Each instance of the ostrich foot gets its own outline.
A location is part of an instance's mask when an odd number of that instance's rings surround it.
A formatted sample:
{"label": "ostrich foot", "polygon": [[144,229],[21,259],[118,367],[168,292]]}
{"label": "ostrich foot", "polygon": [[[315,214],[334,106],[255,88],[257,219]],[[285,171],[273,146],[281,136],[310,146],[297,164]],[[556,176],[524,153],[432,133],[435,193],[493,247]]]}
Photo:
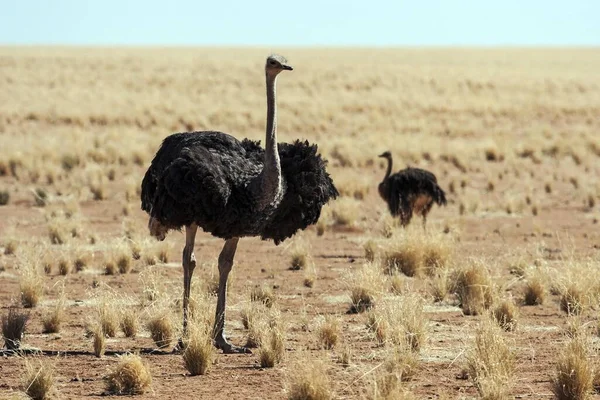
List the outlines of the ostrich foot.
{"label": "ostrich foot", "polygon": [[185,349],[185,345],[183,341],[183,338],[179,338],[177,343],[174,347],[172,351],[173,354],[179,354],[183,353]]}
{"label": "ostrich foot", "polygon": [[214,344],[216,348],[222,350],[224,354],[252,354],[251,350],[245,347],[237,346],[231,344],[224,338],[223,337],[215,339]]}

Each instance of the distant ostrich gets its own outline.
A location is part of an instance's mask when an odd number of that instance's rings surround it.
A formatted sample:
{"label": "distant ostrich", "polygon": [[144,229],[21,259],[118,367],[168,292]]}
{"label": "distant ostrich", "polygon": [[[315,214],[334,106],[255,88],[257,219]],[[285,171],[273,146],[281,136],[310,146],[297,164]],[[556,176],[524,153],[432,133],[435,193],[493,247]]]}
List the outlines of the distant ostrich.
{"label": "distant ostrich", "polygon": [[436,176],[432,173],[422,169],[409,167],[394,174],[391,174],[392,168],[392,156],[390,152],[386,151],[378,156],[387,159],[388,163],[385,177],[378,187],[380,196],[388,203],[389,209],[393,216],[399,216],[402,226],[408,225],[412,219],[413,213],[420,214],[423,218],[423,227],[425,230],[427,215],[431,209],[434,202],[441,206],[447,204],[445,192],[438,186]]}
{"label": "distant ostrich", "polygon": [[227,278],[232,267],[239,237],[259,236],[264,240],[273,239],[276,245],[317,221],[323,205],[339,195],[326,169],[327,162],[317,153],[317,145],[297,140],[293,143],[277,143],[276,114],[276,78],[281,71],[293,69],[281,55],[271,55],[266,59],[267,114],[265,150],[257,142],[246,139],[240,141],[226,133],[211,131],[172,134],[164,140],[143,179],[141,197],[142,209],[150,215],[149,224],[150,234],[163,241],[168,230],[185,228],[186,242],[183,252],[184,289],[183,298],[183,326],[185,335],[188,322],[188,308],[192,275],[196,266],[194,243],[198,227],[215,236],[226,240],[218,259],[219,283],[214,331],[214,345],[225,353],[250,353],[247,348],[234,346],[226,340],[224,332]]}

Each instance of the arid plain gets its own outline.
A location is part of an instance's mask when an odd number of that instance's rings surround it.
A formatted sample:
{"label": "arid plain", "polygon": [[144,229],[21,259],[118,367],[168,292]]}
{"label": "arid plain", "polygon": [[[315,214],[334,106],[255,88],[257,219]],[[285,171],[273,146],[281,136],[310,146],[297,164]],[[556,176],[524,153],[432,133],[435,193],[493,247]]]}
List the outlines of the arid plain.
{"label": "arid plain", "polygon": [[[52,394],[55,398],[97,398],[110,393],[105,377],[115,368],[121,354],[139,352],[152,378],[138,398],[289,399],[313,398],[418,399],[592,398],[600,384],[600,317],[600,49],[378,49],[0,48],[0,202],[0,278],[0,312],[6,320],[10,311],[29,314],[20,357],[4,352],[0,360],[0,398],[19,398],[26,387],[26,367],[53,369]],[[299,138],[317,143],[341,196],[325,207],[319,223],[279,246],[253,238],[241,238],[230,282],[226,333],[236,345],[252,341],[261,347],[249,355],[212,354],[205,375],[191,376],[180,353],[171,352],[180,333],[184,234],[172,231],[165,242],[157,242],[148,235],[146,214],[140,210],[139,189],[144,173],[163,138],[176,131],[213,130],[264,141],[266,107],[263,62],[273,49],[285,55],[294,69],[278,79],[278,130],[281,143]],[[447,207],[433,207],[425,233],[417,217],[407,230],[397,226],[376,190],[386,167],[377,154],[392,151],[395,171],[409,165],[432,170],[449,199]],[[208,326],[215,306],[214,283],[221,240],[201,232],[197,236],[193,295],[198,324]],[[261,367],[263,348],[274,347],[275,336],[283,346],[272,367]],[[155,320],[164,325],[166,348],[156,351]],[[102,339],[106,354],[96,357],[94,342]],[[126,336],[120,327],[136,328]]]}

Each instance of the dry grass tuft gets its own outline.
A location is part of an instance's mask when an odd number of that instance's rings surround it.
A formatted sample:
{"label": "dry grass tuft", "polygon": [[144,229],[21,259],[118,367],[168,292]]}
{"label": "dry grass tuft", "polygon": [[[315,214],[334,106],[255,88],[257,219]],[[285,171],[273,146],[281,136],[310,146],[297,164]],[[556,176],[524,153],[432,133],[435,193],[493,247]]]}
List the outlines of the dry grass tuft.
{"label": "dry grass tuft", "polygon": [[281,317],[280,312],[276,307],[268,308],[263,304],[258,304],[252,302],[242,309],[241,315],[244,328],[248,330],[246,340],[245,346],[249,348],[254,348],[260,346],[265,334],[268,330],[281,324]]}
{"label": "dry grass tuft", "polygon": [[120,355],[118,364],[106,378],[106,388],[109,393],[123,395],[135,395],[145,393],[149,388],[151,384],[151,375],[148,367],[139,355],[130,354],[121,356]]}
{"label": "dry grass tuft", "polygon": [[106,345],[106,341],[104,331],[103,333],[102,328],[100,325],[96,325],[96,326],[92,328],[92,332],[91,332],[93,339],[93,343],[94,355],[99,358],[103,356],[105,352]]}
{"label": "dry grass tuft", "polygon": [[309,262],[310,257],[309,254],[309,246],[302,236],[298,236],[300,237],[295,238],[291,246],[290,251],[290,270],[301,270],[306,268]]}
{"label": "dry grass tuft", "polygon": [[339,354],[339,359],[338,357],[339,362],[343,367],[347,367],[351,365],[353,353],[352,352],[351,347],[350,347],[346,345]]}
{"label": "dry grass tuft", "polygon": [[282,325],[278,324],[264,331],[264,335],[260,341],[260,345],[258,351],[259,360],[262,368],[271,368],[281,361],[284,355],[285,350],[284,343],[284,331]]}
{"label": "dry grass tuft", "polygon": [[62,321],[64,310],[65,302],[64,289],[64,285],[55,306],[48,312],[46,312],[42,315],[43,333],[58,333],[60,330],[60,326]]}
{"label": "dry grass tuft", "polygon": [[358,313],[368,310],[374,305],[376,296],[385,286],[384,278],[381,274],[379,265],[375,263],[367,263],[350,277],[350,298],[351,304],[349,312]]}
{"label": "dry grass tuft", "polygon": [[396,347],[388,354],[375,378],[374,382],[373,399],[406,399],[411,397],[407,397],[406,389],[402,387],[402,382],[410,380],[417,370],[418,366],[418,359],[417,355],[402,345]]}
{"label": "dry grass tuft", "polygon": [[514,383],[515,355],[511,349],[501,330],[496,323],[488,319],[484,319],[481,323],[476,332],[475,342],[472,348],[468,352],[466,356],[469,375],[482,398],[487,399],[506,399]]}
{"label": "dry grass tuft", "polygon": [[0,206],[3,206],[9,204],[10,194],[8,190],[0,190]]}
{"label": "dry grass tuft", "polygon": [[257,302],[261,302],[267,307],[271,307],[275,302],[275,296],[271,288],[262,284],[261,286],[256,286],[251,290],[250,297],[251,301]]}
{"label": "dry grass tuft", "polygon": [[559,400],[585,400],[592,397],[594,374],[594,370],[590,361],[590,350],[585,337],[578,336],[569,340],[569,341],[563,349],[557,361],[556,372],[552,387],[555,397]]}
{"label": "dry grass tuft", "polygon": [[192,376],[200,375],[204,375],[213,363],[215,358],[215,349],[213,345],[212,335],[210,329],[207,325],[192,322],[188,327],[188,334],[186,346],[183,355],[184,364],[186,368]]}
{"label": "dry grass tuft", "polygon": [[59,274],[64,276],[69,274],[71,270],[71,268],[70,264],[68,260],[64,258],[60,258],[58,262],[58,268]]}
{"label": "dry grass tuft", "polygon": [[31,308],[37,306],[43,294],[44,289],[43,284],[43,277],[37,270],[36,266],[34,265],[25,268],[21,276],[20,285],[21,303],[26,308]]}
{"label": "dry grass tuft", "polygon": [[523,300],[524,304],[530,306],[543,304],[546,296],[547,291],[545,283],[543,279],[539,275],[535,275],[527,279],[524,290],[524,296]]}
{"label": "dry grass tuft", "polygon": [[16,251],[17,247],[17,242],[14,240],[7,240],[4,244],[4,254],[7,255],[14,255]]}
{"label": "dry grass tuft", "polygon": [[385,272],[389,274],[392,274],[398,271],[409,277],[415,277],[420,276],[423,268],[423,260],[421,248],[409,246],[405,246],[387,252],[383,255],[383,260]]}
{"label": "dry grass tuft", "polygon": [[333,349],[337,344],[341,335],[341,329],[339,320],[332,317],[326,317],[323,322],[319,326],[317,332],[318,342],[320,346],[325,349]]}
{"label": "dry grass tuft", "polygon": [[108,300],[102,300],[97,309],[98,314],[98,318],[100,326],[104,335],[108,337],[115,337],[119,326],[119,321],[118,314],[114,308],[114,304],[109,304]]}
{"label": "dry grass tuft", "polygon": [[583,310],[586,304],[586,294],[583,288],[575,282],[570,282],[562,291],[560,301],[560,306],[561,310],[565,312],[569,315],[579,315]]}
{"label": "dry grass tuft", "polygon": [[55,393],[55,386],[54,367],[48,363],[38,359],[36,365],[26,358],[25,365],[26,370],[22,385],[24,391],[31,399],[38,400],[42,400],[50,398]]}
{"label": "dry grass tuft", "polygon": [[129,272],[131,270],[132,264],[132,257],[130,253],[131,252],[121,252],[123,253],[117,255],[115,261],[116,265],[118,269],[121,274],[125,274]]}
{"label": "dry grass tuft", "polygon": [[373,333],[380,344],[390,343],[394,345],[405,345],[413,351],[418,352],[426,341],[426,320],[423,314],[423,299],[417,295],[410,294],[388,301],[384,302],[374,309],[370,311],[367,317],[367,327]]}
{"label": "dry grass tuft", "polygon": [[152,338],[156,345],[160,348],[165,348],[170,346],[174,340],[175,334],[171,318],[167,315],[156,315],[150,319],[147,323],[147,328],[150,332]]}
{"label": "dry grass tuft", "polygon": [[445,269],[438,271],[432,278],[429,282],[429,292],[432,296],[435,302],[440,302],[445,300],[448,296],[452,288],[451,278],[451,274],[449,269],[445,268]]}
{"label": "dry grass tuft", "polygon": [[288,374],[287,395],[288,400],[329,400],[333,398],[330,380],[322,363],[315,362],[311,362],[307,360],[303,360],[303,362],[292,368],[293,374]]}
{"label": "dry grass tuft", "polygon": [[120,323],[120,327],[126,338],[127,337],[132,338],[136,337],[138,331],[139,325],[138,315],[136,310],[128,308],[124,310],[121,314]]}
{"label": "dry grass tuft", "polygon": [[29,314],[20,312],[14,307],[10,307],[7,314],[2,316],[2,332],[5,348],[9,350],[15,350],[19,349],[25,330],[26,324],[29,318]]}
{"label": "dry grass tuft", "polygon": [[325,206],[330,209],[332,219],[334,226],[349,227],[353,227],[357,222],[357,218],[360,213],[360,201],[349,197],[341,197],[329,205]]}
{"label": "dry grass tuft", "polygon": [[514,331],[517,325],[518,309],[512,300],[508,299],[504,299],[501,303],[497,305],[493,311],[493,317],[500,327],[507,331]]}
{"label": "dry grass tuft", "polygon": [[109,275],[114,275],[117,273],[118,269],[118,268],[114,260],[108,259],[110,260],[106,260],[104,264],[104,274]]}
{"label": "dry grass tuft", "polygon": [[365,257],[365,259],[369,262],[373,262],[375,259],[377,248],[375,241],[371,240],[366,241],[363,246]]}
{"label": "dry grass tuft", "polygon": [[463,312],[467,315],[477,315],[482,313],[490,307],[494,302],[494,298],[496,295],[493,283],[487,268],[479,263],[475,262],[471,262],[466,266],[456,271],[455,284],[455,289],[459,299]]}

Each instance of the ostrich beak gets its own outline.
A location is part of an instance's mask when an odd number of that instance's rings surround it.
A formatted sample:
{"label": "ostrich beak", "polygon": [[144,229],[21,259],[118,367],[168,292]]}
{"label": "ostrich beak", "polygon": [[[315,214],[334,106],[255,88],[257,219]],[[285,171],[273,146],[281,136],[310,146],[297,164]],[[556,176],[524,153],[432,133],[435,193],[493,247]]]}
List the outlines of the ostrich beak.
{"label": "ostrich beak", "polygon": [[378,157],[385,157],[385,153],[381,153],[383,154],[378,155]]}
{"label": "ostrich beak", "polygon": [[282,67],[283,70],[286,70],[293,71],[293,67],[289,65],[285,64],[283,64]]}

